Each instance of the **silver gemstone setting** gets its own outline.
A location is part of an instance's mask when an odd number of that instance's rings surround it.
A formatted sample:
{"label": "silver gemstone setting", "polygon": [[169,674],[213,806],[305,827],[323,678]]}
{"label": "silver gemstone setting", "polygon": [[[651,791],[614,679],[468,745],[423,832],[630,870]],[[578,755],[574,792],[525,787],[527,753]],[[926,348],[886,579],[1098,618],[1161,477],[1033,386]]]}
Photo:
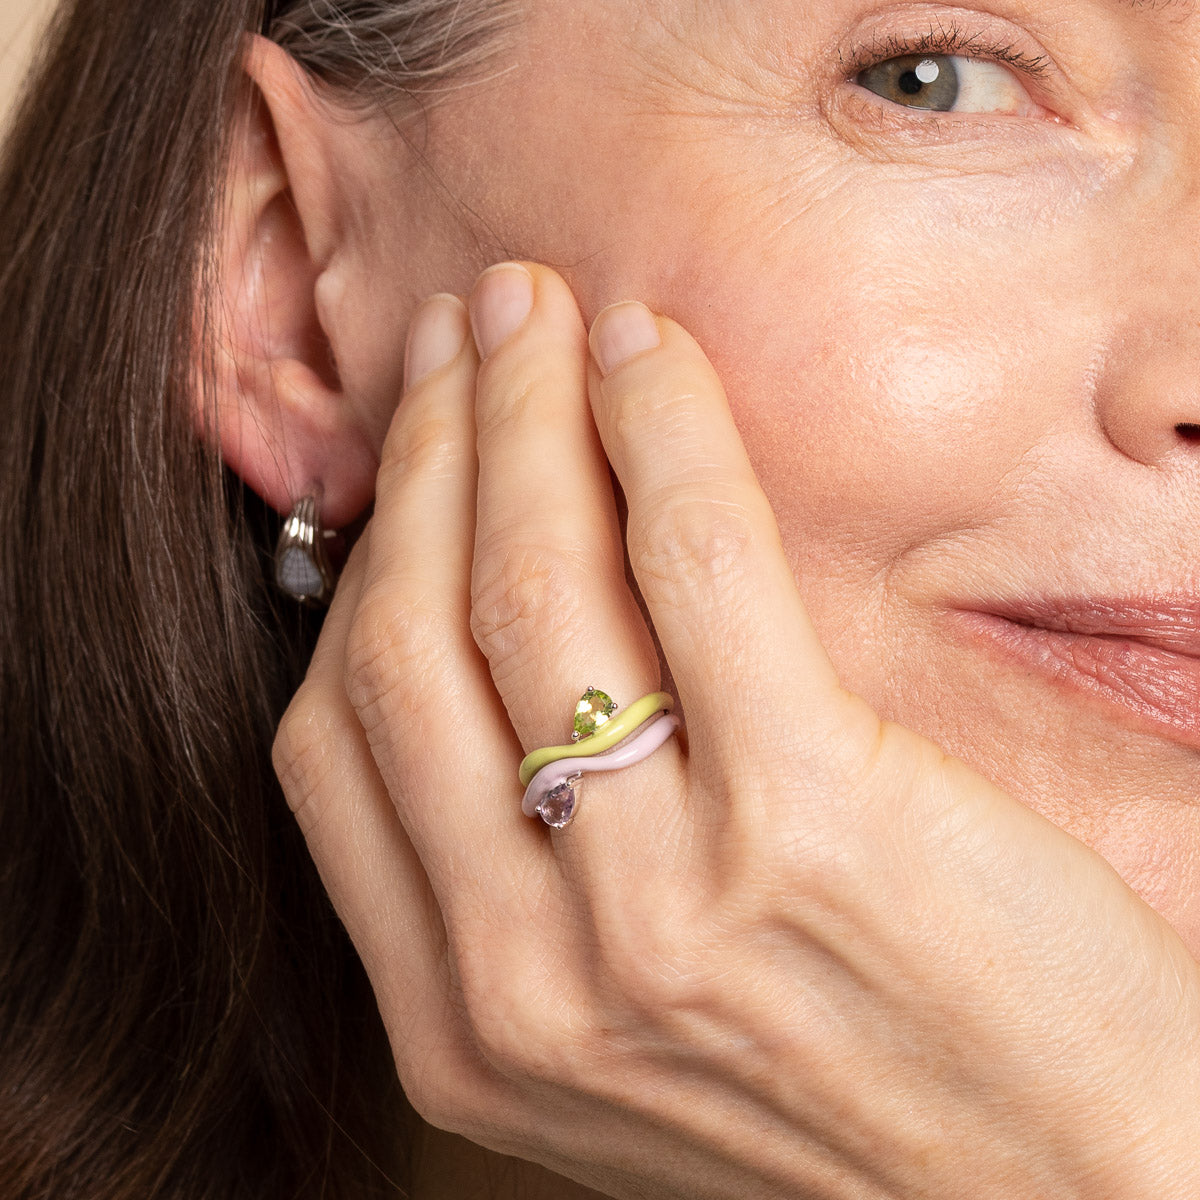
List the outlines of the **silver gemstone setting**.
{"label": "silver gemstone setting", "polygon": [[537,812],[544,822],[553,828],[562,829],[569,825],[576,815],[577,807],[577,796],[574,786],[578,776],[559,784],[549,792],[538,807]]}

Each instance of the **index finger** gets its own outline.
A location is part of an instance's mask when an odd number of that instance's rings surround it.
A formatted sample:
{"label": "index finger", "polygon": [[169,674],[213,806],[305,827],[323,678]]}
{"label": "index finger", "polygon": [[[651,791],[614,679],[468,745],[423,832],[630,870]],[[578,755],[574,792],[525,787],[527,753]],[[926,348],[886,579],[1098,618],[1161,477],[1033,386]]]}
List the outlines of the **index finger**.
{"label": "index finger", "polygon": [[[843,690],[799,595],[769,502],[758,483],[733,420],[722,385],[699,345],[676,323],[632,302],[610,306],[595,319],[589,338],[593,354],[589,383],[596,424],[628,502],[628,554],[686,712],[693,755],[726,757],[726,767],[744,773],[747,763],[775,764],[812,746],[827,760],[832,747],[860,757],[877,734],[879,722],[864,703]],[[788,717],[773,720],[764,700]]]}

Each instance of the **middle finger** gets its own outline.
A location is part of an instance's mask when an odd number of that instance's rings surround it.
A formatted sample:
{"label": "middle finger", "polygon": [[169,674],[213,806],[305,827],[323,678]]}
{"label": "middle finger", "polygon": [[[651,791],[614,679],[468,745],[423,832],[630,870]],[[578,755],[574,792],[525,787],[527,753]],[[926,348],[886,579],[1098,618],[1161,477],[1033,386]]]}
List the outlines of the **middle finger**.
{"label": "middle finger", "polygon": [[470,299],[472,324],[483,361],[478,375],[476,413],[479,466],[476,542],[472,579],[472,626],[525,751],[567,739],[575,702],[589,685],[606,691],[623,706],[658,688],[659,664],[653,643],[625,577],[623,543],[608,467],[590,411],[587,396],[587,336],[576,303],[563,279],[545,267],[507,262],[482,274]]}

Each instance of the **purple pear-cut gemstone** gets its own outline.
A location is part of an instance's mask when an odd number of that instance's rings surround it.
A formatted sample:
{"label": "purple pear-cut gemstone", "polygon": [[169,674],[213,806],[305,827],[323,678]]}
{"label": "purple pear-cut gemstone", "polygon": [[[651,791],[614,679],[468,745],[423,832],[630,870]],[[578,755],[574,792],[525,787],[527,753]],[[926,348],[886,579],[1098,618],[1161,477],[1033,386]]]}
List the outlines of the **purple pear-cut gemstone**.
{"label": "purple pear-cut gemstone", "polygon": [[550,791],[537,809],[544,822],[555,828],[565,828],[573,818],[576,806],[576,793],[570,782],[564,782]]}

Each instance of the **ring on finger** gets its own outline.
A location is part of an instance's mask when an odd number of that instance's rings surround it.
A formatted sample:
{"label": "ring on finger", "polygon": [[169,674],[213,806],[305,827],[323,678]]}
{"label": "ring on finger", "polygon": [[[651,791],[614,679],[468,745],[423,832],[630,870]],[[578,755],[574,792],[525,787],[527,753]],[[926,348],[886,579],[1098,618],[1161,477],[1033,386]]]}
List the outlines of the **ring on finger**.
{"label": "ring on finger", "polygon": [[680,720],[669,712],[675,701],[666,693],[652,693],[614,717],[615,705],[606,694],[589,687],[576,709],[576,734],[583,742],[568,746],[547,748],[528,755],[521,765],[521,781],[527,785],[521,808],[527,816],[540,816],[545,823],[561,830],[571,823],[578,810],[577,784],[584,773],[618,770],[642,761],[667,741],[680,726]]}
{"label": "ring on finger", "polygon": [[566,745],[545,747],[530,753],[522,761],[519,772],[520,782],[527,786],[539,770],[556,761],[570,757],[588,757],[603,753],[624,739],[658,713],[669,713],[674,706],[674,698],[665,692],[650,693],[614,715],[615,705],[605,693],[589,687],[577,705],[575,723],[575,741]]}

